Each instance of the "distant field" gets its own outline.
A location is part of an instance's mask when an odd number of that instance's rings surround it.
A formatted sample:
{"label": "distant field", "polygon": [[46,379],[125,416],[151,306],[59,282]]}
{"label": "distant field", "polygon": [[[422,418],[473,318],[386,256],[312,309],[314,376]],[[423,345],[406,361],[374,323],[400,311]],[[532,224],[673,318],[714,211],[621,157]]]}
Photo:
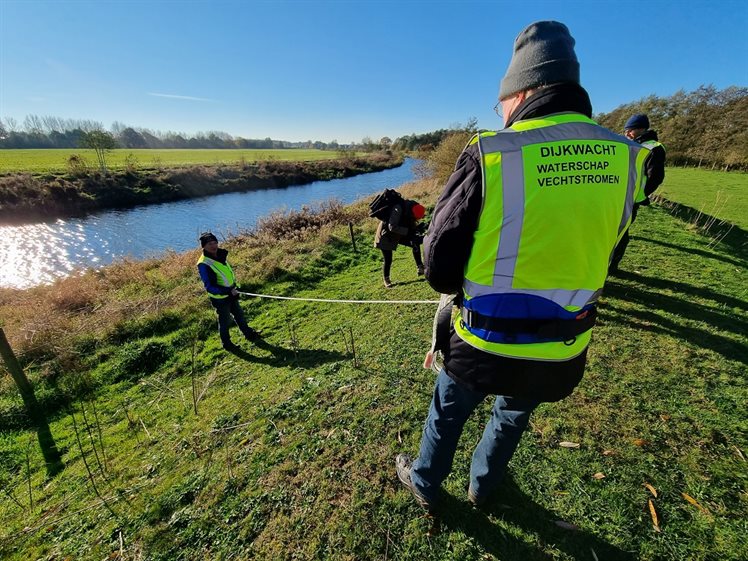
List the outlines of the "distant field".
{"label": "distant field", "polygon": [[727,221],[744,229],[748,229],[748,174],[736,172],[725,172],[688,168],[667,168],[665,182],[656,192],[668,199],[691,207],[704,213]]}
{"label": "distant field", "polygon": [[[309,149],[280,149],[258,150],[243,149],[185,150],[118,149],[110,152],[107,157],[107,162],[110,167],[124,167],[126,158],[131,154],[136,160],[138,166],[146,168],[166,166],[167,167],[189,165],[227,163],[237,163],[243,159],[248,162],[272,159],[292,161],[304,161],[334,159],[340,157],[338,152]],[[63,171],[67,169],[67,160],[71,154],[80,154],[93,168],[98,164],[94,150],[70,149],[30,149],[28,150],[0,150],[0,172],[32,172]]]}

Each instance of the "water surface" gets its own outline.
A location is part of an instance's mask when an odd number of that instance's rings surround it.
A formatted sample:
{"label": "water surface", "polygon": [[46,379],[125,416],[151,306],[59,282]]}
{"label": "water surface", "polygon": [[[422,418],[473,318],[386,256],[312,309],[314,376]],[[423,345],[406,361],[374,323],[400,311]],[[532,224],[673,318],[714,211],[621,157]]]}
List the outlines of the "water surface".
{"label": "water surface", "polygon": [[414,160],[406,159],[405,163],[397,168],[352,177],[283,188],[224,194],[175,202],[102,212],[82,218],[64,219],[21,225],[0,225],[0,260],[2,267],[0,286],[23,288],[51,282],[57,278],[88,267],[100,267],[122,257],[144,258],[156,256],[168,249],[182,251],[196,247],[200,231],[211,230],[219,236],[254,226],[258,218],[280,209],[297,210],[306,205],[333,198],[348,203],[386,188],[395,188],[413,179]]}

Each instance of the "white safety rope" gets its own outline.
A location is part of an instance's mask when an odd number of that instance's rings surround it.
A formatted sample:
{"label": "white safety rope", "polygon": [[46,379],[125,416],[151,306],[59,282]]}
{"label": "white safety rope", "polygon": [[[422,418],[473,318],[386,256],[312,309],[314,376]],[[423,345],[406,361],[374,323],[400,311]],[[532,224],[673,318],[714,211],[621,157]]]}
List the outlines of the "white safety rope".
{"label": "white safety rope", "polygon": [[359,300],[337,299],[307,298],[281,296],[253,293],[238,291],[239,294],[247,296],[272,299],[315,302],[338,303],[363,304],[438,304],[441,300]]}

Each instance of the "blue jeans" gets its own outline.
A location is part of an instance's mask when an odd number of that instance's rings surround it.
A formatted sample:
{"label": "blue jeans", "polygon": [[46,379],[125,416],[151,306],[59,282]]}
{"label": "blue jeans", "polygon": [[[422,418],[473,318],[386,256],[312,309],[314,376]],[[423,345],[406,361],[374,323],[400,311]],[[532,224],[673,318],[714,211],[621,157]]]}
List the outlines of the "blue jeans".
{"label": "blue jeans", "polygon": [[218,325],[220,338],[223,346],[231,344],[229,329],[231,322],[231,316],[232,316],[243,335],[248,338],[252,336],[253,331],[248,325],[245,318],[237,298],[228,297],[222,299],[210,298],[211,303],[215,309],[218,315]]}
{"label": "blue jeans", "polygon": [[[487,394],[472,391],[460,385],[449,377],[443,369],[438,376],[428,416],[425,425],[418,458],[413,461],[411,472],[411,481],[422,494],[431,501],[437,501],[439,487],[451,470],[456,447],[465,422],[477,406],[486,398]],[[485,497],[498,486],[523,433],[529,422],[530,414],[540,404],[536,401],[497,395],[490,419],[486,425],[483,435],[473,454],[470,475],[470,486],[475,496]]]}

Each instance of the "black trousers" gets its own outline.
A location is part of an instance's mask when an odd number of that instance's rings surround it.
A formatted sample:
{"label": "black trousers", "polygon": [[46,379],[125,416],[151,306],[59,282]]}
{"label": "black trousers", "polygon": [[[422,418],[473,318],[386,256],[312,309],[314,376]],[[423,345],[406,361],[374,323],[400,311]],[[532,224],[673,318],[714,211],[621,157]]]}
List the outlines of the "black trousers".
{"label": "black trousers", "polygon": [[211,303],[216,311],[218,316],[218,325],[221,342],[225,346],[231,343],[229,331],[232,316],[243,335],[247,338],[251,338],[254,332],[248,325],[245,318],[238,299],[230,296],[222,299],[210,298]]}
{"label": "black trousers", "polygon": [[[393,251],[389,250],[381,249],[383,256],[383,278],[389,278],[393,259]],[[412,244],[412,255],[418,268],[423,268],[423,264],[421,254],[421,246],[417,244]]]}
{"label": "black trousers", "polygon": [[629,231],[635,220],[637,215],[638,209],[640,205],[636,204],[633,207],[631,224],[622,237],[615,249],[612,257],[609,269],[613,270],[617,269],[620,262],[623,258],[627,247],[630,241],[630,236]]}

